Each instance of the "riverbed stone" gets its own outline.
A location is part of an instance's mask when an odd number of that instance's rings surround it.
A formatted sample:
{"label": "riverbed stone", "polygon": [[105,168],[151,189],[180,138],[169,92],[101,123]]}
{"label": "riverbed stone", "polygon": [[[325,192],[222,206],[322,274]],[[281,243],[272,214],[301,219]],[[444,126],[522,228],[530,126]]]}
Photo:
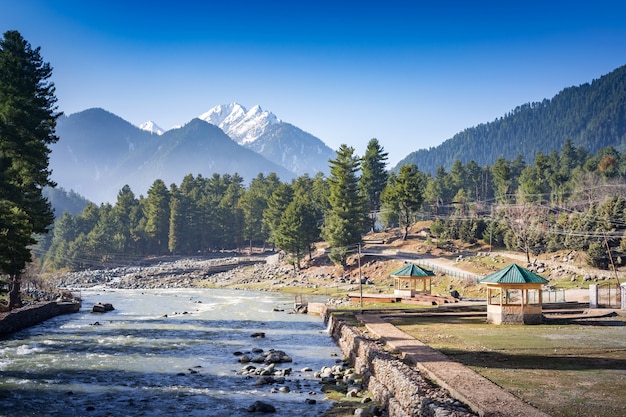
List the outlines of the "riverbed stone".
{"label": "riverbed stone", "polygon": [[272,376],[259,376],[254,383],[255,386],[260,386],[272,384],[276,381],[275,380]]}
{"label": "riverbed stone", "polygon": [[276,412],[276,408],[272,405],[268,403],[261,401],[256,401],[246,409],[248,410],[246,411],[251,412],[272,413]]}

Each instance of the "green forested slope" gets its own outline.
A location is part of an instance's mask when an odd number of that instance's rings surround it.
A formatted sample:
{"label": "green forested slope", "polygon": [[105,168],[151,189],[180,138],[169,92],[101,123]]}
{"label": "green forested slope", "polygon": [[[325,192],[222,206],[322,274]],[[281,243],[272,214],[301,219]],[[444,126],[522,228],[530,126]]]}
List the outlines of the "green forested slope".
{"label": "green forested slope", "polygon": [[592,154],[603,148],[611,146],[622,152],[626,147],[626,66],[622,66],[614,71],[591,82],[575,87],[566,88],[551,99],[546,99],[541,102],[524,104],[499,119],[466,129],[438,146],[413,152],[399,162],[394,170],[405,164],[415,163],[422,171],[434,174],[439,165],[449,169],[457,159],[464,163],[474,160],[480,166],[492,165],[500,156],[512,161],[520,154],[526,162],[532,162],[539,151],[545,154],[561,149],[567,139],[571,139],[574,147],[584,147]]}

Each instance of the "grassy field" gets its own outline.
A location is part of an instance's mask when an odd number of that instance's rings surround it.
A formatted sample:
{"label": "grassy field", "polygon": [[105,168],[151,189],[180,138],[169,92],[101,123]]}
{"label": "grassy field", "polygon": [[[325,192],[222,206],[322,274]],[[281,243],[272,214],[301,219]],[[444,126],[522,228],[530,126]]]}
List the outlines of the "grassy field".
{"label": "grassy field", "polygon": [[410,318],[396,318],[392,322],[405,332],[447,355],[452,359],[468,366],[500,386],[555,417],[593,416],[602,417],[621,417],[626,415],[626,333],[626,318],[618,316],[594,320],[584,320],[572,325],[562,321],[551,324],[527,326],[519,325],[486,325],[484,318],[460,317],[422,317],[413,314]]}

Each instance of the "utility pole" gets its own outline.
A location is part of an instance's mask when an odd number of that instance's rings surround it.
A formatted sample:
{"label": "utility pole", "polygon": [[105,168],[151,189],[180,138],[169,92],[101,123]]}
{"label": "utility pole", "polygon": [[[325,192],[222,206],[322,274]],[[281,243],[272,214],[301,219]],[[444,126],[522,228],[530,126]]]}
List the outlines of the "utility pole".
{"label": "utility pole", "polygon": [[607,252],[608,255],[611,263],[612,269],[614,273],[618,288],[619,288],[620,284],[620,283],[617,271],[613,260],[611,251],[608,242],[605,231],[603,231],[604,242],[606,246]]}
{"label": "utility pole", "polygon": [[361,267],[361,243],[359,243],[358,246],[358,258],[359,278],[360,298],[360,305],[361,311],[363,308],[363,295]]}

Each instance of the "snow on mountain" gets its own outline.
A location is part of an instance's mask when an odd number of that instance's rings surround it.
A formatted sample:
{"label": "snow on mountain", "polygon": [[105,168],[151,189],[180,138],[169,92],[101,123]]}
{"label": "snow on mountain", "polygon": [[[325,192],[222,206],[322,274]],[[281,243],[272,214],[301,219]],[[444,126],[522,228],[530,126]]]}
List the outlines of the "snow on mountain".
{"label": "snow on mountain", "polygon": [[152,121],[148,121],[143,123],[139,126],[139,129],[146,131],[147,131],[154,134],[161,135],[166,131],[160,127],[155,123]]}
{"label": "snow on mountain", "polygon": [[258,153],[276,164],[284,167],[298,175],[309,173],[313,175],[318,172],[328,173],[328,160],[334,156],[334,151],[327,146],[319,139],[288,123],[282,121],[272,113],[264,110],[258,104],[249,110],[237,103],[217,105],[197,118],[219,127],[234,141]]}
{"label": "snow on mountain", "polygon": [[244,145],[253,142],[262,135],[266,131],[267,127],[282,122],[273,113],[263,110],[258,104],[249,110],[237,103],[216,106],[199,116],[200,119],[220,127],[225,133],[239,144]]}

